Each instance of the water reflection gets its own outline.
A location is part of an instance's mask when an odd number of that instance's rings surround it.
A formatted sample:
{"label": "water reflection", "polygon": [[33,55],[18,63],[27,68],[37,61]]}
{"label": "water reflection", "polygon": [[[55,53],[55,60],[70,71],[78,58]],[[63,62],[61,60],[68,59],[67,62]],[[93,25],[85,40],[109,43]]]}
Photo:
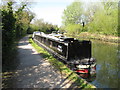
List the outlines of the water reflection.
{"label": "water reflection", "polygon": [[96,79],[91,83],[100,88],[118,88],[118,84],[120,79],[119,70],[119,68],[118,68],[120,64],[118,57],[118,45],[116,45],[105,43],[98,41],[92,41],[92,56],[97,59],[97,64],[96,68],[97,67],[96,71],[97,75],[96,73]]}

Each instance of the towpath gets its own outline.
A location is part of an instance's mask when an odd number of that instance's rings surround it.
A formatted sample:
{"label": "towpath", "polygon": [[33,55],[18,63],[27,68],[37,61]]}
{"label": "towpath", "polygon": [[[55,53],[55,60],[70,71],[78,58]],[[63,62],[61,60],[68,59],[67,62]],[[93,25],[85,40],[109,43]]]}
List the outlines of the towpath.
{"label": "towpath", "polygon": [[30,38],[27,36],[23,38],[19,41],[18,48],[18,58],[20,63],[14,75],[14,81],[13,79],[14,84],[13,88],[65,88],[76,87],[75,84],[68,80],[67,77],[61,77],[60,73],[57,73],[53,67],[54,66],[51,66],[49,62],[43,58],[39,54],[31,45],[28,40]]}

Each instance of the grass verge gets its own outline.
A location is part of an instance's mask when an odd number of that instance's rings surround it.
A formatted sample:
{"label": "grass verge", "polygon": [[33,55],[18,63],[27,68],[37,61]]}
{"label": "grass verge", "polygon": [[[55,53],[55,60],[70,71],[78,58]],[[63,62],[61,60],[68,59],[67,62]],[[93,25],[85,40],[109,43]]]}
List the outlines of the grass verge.
{"label": "grass verge", "polygon": [[55,58],[44,49],[39,46],[35,43],[34,42],[31,38],[30,36],[29,40],[29,44],[30,42],[32,46],[36,49],[38,53],[42,54],[43,58],[47,59],[52,66],[53,64],[54,68],[56,68],[59,72],[60,70],[61,74],[68,78],[70,80],[77,85],[77,88],[83,88],[81,89],[86,88],[95,88],[95,86],[94,86],[91,84],[90,84],[83,79],[78,77],[78,75],[67,67],[67,66]]}

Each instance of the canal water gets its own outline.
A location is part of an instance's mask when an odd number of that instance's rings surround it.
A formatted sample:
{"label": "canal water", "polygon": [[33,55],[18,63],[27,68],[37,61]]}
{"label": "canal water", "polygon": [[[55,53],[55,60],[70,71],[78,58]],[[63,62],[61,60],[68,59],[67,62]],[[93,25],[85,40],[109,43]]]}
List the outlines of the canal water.
{"label": "canal water", "polygon": [[119,59],[120,55],[119,57],[120,54],[118,54],[119,50],[118,49],[118,44],[104,43],[106,42],[96,41],[92,41],[92,57],[96,58],[97,61],[95,62],[97,63],[96,68],[96,78],[94,78],[94,79],[91,83],[97,87],[98,88],[120,88],[120,63]]}

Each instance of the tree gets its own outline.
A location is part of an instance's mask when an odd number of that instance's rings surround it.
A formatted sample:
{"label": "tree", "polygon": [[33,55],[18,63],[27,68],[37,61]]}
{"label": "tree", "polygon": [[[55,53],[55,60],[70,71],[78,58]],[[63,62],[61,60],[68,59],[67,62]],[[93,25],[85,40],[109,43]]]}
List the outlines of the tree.
{"label": "tree", "polygon": [[[16,43],[15,43],[17,39],[17,38],[21,39],[20,38],[23,34],[24,36],[29,26],[30,22],[31,21],[33,17],[31,13],[25,10],[24,9],[26,5],[21,6],[18,10],[17,9],[15,13],[15,9],[13,7],[14,3],[15,4],[14,2],[10,0],[10,1],[5,2],[0,9],[0,10],[2,14],[2,23],[0,23],[2,28],[2,59],[3,69],[4,71],[6,66],[8,70],[10,70],[9,67],[13,67],[13,63],[15,62],[15,54],[14,56],[16,49]],[[18,37],[16,38],[17,35],[21,35]],[[17,31],[19,30],[20,32]]]}
{"label": "tree", "polygon": [[78,24],[73,24],[69,25],[65,28],[69,34],[75,35],[76,34],[80,34],[78,33],[82,32],[82,26],[81,26]]}
{"label": "tree", "polygon": [[81,19],[82,11],[82,3],[80,2],[74,2],[68,6],[66,6],[68,7],[64,10],[62,20],[63,18],[63,24],[66,26],[70,24],[77,24],[75,23],[79,20],[77,19]]}
{"label": "tree", "polygon": [[[104,10],[103,9],[102,4],[99,2],[88,2],[90,3],[86,5],[85,3],[84,5],[85,9],[83,11],[84,18],[84,22],[87,24],[93,21],[94,20],[94,16],[96,12]],[[86,6],[87,6],[87,7],[86,8]]]}
{"label": "tree", "polygon": [[13,54],[11,53],[14,49],[13,47],[14,45],[15,35],[14,31],[15,33],[15,24],[16,20],[14,16],[12,5],[13,5],[13,2],[8,2],[5,8],[3,7],[1,8],[2,16],[2,60],[3,68],[9,64],[12,60],[10,60],[10,56],[9,55]]}
{"label": "tree", "polygon": [[18,38],[26,34],[28,31],[27,31],[29,27],[30,22],[31,22],[34,17],[34,14],[31,12],[27,10],[25,10],[26,4],[21,4],[23,5],[19,7],[21,8],[17,8],[19,9],[15,12],[16,20],[16,37]]}
{"label": "tree", "polygon": [[[33,24],[31,24],[31,31],[37,31],[43,32],[48,34],[51,33],[53,32],[51,31],[55,31],[59,29],[57,25],[53,25],[49,23],[43,21],[45,20],[42,19],[37,19],[36,21],[35,19]],[[32,29],[33,29],[34,30],[32,30]]]}
{"label": "tree", "polygon": [[117,3],[115,2],[105,2],[101,4],[104,6],[100,6],[104,8],[103,9],[96,11],[96,12],[93,17],[93,21],[91,21],[88,27],[90,32],[98,33],[98,34],[113,35],[117,35],[118,21],[117,22],[118,16],[118,12]]}
{"label": "tree", "polygon": [[3,52],[5,50],[9,50],[10,48],[11,46],[12,48],[13,42],[15,39],[15,33],[14,35],[15,29],[15,24],[16,20],[14,16],[12,7],[13,3],[14,2],[8,2],[7,4],[7,8],[4,9],[3,7],[1,11],[2,11],[2,40]]}
{"label": "tree", "polygon": [[63,18],[62,16],[64,26],[66,31],[69,33],[73,34],[77,34],[81,32],[82,31],[82,27],[81,22],[83,18],[82,15],[83,17],[83,8],[82,10],[83,6],[82,3],[83,5],[83,3],[79,1],[80,2],[74,2],[72,3],[68,6],[67,7],[64,11],[63,14]]}

